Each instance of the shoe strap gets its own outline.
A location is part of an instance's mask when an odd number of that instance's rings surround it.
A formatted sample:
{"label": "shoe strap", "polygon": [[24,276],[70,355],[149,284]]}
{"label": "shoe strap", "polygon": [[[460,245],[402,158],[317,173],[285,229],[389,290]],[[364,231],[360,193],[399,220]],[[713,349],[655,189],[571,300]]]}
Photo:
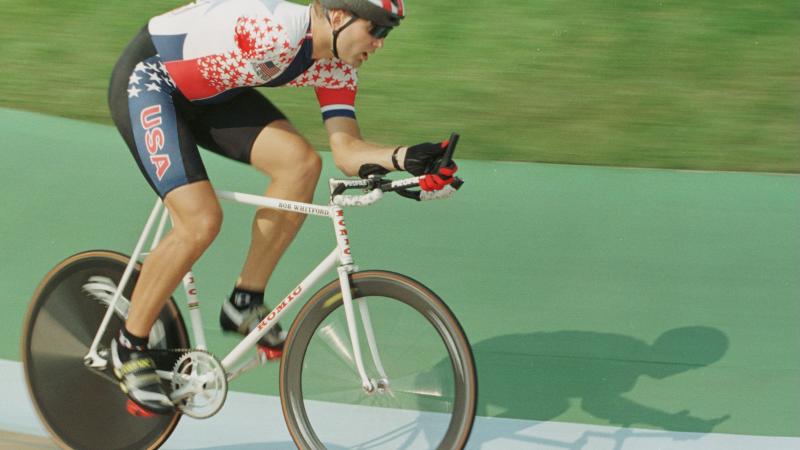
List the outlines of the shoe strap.
{"label": "shoe strap", "polygon": [[147,357],[145,358],[135,358],[128,361],[122,364],[118,369],[121,375],[125,376],[138,373],[144,371],[155,371],[156,369],[155,361],[151,358]]}

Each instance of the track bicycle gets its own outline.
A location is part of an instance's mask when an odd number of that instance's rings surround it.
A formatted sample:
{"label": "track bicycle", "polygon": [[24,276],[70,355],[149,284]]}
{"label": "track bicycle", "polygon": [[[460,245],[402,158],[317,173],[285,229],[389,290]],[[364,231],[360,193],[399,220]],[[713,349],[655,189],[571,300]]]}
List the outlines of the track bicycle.
{"label": "track bicycle", "polygon": [[[154,249],[166,229],[169,215],[159,198],[152,210],[131,256],[107,250],[86,251],[67,258],[49,272],[34,293],[23,325],[22,356],[28,390],[38,415],[59,447],[75,449],[156,449],[166,441],[183,415],[201,419],[211,417],[225,404],[229,383],[246,371],[280,358],[279,391],[285,423],[298,449],[344,448],[339,442],[343,430],[363,448],[414,448],[461,449],[466,445],[474,420],[477,398],[477,380],[472,350],[463,329],[447,305],[432,290],[404,275],[380,270],[359,271],[353,259],[343,207],[372,205],[390,191],[421,201],[450,197],[463,182],[459,179],[439,192],[416,191],[421,176],[394,181],[374,175],[367,179],[329,179],[330,197],[329,205],[308,204],[234,192],[216,191],[219,198],[239,203],[330,218],[338,245],[270,313],[221,360],[207,350],[194,275],[190,272],[183,278],[194,345],[174,298],[168,299],[148,338],[163,386],[176,406],[175,414],[145,418],[135,416],[110,367],[108,345],[124,323],[133,290],[141,268],[139,260],[149,239]],[[291,308],[303,304],[287,333],[282,351],[252,351],[260,340]],[[312,287],[334,268],[338,277],[309,296]],[[459,136],[453,133],[443,160],[449,162]],[[363,190],[357,194],[345,194],[350,190]]]}

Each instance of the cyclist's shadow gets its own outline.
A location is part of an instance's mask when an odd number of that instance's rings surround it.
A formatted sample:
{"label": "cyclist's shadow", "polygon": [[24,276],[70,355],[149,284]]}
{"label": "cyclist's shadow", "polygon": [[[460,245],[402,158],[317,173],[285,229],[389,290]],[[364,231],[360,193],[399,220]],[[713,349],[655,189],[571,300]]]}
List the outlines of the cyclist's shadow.
{"label": "cyclist's shadow", "polygon": [[[578,405],[587,413],[612,425],[627,427],[641,425],[672,431],[707,433],[730,416],[707,418],[696,417],[687,411],[670,412],[629,399],[624,394],[633,390],[639,378],[644,375],[656,379],[662,379],[705,367],[719,360],[727,351],[729,344],[727,336],[718,329],[706,327],[683,327],[664,332],[651,344],[635,338],[619,334],[577,331],[542,332],[501,336],[485,340],[473,345],[479,380],[479,398],[478,415],[530,419],[540,421],[556,419],[574,405]],[[500,438],[539,442],[528,433],[515,436],[516,429],[506,424],[499,428],[486,429],[476,426],[469,447]],[[583,448],[577,441],[556,446],[566,448]],[[429,375],[447,369],[440,363]],[[557,444],[542,439],[540,444]]]}

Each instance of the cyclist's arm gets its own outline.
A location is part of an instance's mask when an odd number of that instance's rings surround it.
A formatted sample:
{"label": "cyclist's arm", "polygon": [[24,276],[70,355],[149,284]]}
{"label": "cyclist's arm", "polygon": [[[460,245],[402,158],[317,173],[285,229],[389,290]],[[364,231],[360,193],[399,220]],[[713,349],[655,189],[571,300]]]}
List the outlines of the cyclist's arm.
{"label": "cyclist's arm", "polygon": [[[324,122],[329,136],[329,141],[335,163],[340,170],[349,177],[357,175],[360,167],[365,164],[377,164],[391,171],[395,169],[391,158],[396,146],[387,147],[370,143],[363,140],[357,121],[353,117],[330,117]],[[405,147],[401,147],[397,155],[397,160],[401,165],[405,155]]]}

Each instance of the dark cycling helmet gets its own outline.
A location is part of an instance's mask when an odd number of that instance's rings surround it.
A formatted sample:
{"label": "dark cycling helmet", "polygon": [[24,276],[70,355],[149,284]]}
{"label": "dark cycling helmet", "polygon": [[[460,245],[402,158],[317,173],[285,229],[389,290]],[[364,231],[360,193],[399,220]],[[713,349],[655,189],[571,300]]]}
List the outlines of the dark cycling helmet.
{"label": "dark cycling helmet", "polygon": [[361,18],[368,20],[376,25],[384,27],[396,27],[404,17],[404,9],[403,0],[320,0],[320,2],[326,9],[340,9],[348,11]]}

